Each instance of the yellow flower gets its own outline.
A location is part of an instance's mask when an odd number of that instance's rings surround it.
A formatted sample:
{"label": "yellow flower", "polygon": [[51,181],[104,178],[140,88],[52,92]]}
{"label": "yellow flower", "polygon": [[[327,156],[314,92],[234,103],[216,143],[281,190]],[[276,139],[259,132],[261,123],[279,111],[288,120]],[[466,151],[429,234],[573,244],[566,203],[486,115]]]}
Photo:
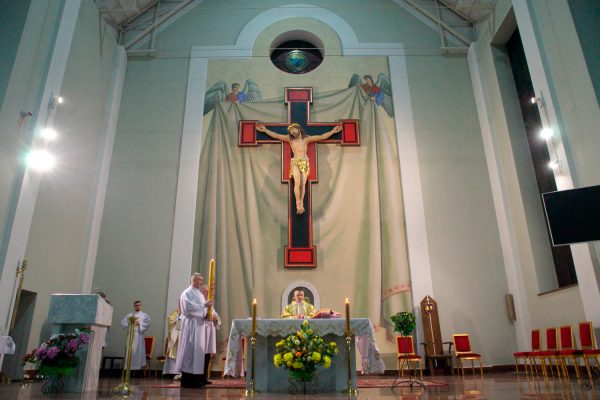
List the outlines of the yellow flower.
{"label": "yellow flower", "polygon": [[337,346],[338,345],[334,342],[330,342],[329,345],[330,346],[333,348],[336,348]]}
{"label": "yellow flower", "polygon": [[313,352],[311,357],[313,362],[315,362],[315,363],[321,360],[321,354],[317,352]]}
{"label": "yellow flower", "polygon": [[293,353],[289,352],[283,355],[283,360],[287,363],[292,361],[294,357]]}
{"label": "yellow flower", "polygon": [[292,363],[293,362],[290,361],[286,362],[286,366],[289,367],[293,366],[292,365]]}
{"label": "yellow flower", "polygon": [[329,356],[324,356],[323,358],[324,364],[324,368],[329,368],[331,365],[331,360]]}
{"label": "yellow flower", "polygon": [[276,347],[280,347],[284,345],[285,345],[285,340],[282,340],[276,343]]}
{"label": "yellow flower", "polygon": [[304,367],[303,363],[299,361],[296,361],[292,363],[292,367],[295,369],[302,369]]}
{"label": "yellow flower", "polygon": [[281,366],[283,361],[282,356],[281,354],[276,354],[274,357],[274,365],[277,367]]}
{"label": "yellow flower", "polygon": [[309,323],[308,320],[305,319],[302,324],[304,326],[308,326]]}

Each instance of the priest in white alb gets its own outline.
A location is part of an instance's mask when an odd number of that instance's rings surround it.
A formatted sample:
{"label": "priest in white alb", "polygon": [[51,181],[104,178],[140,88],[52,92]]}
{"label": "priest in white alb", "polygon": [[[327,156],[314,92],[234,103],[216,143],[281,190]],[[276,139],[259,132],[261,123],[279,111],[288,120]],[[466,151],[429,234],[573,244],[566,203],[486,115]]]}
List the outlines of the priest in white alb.
{"label": "priest in white alb", "polygon": [[[133,316],[135,318],[134,323],[134,336],[131,361],[131,370],[133,371],[143,369],[146,365],[146,354],[144,337],[143,333],[148,329],[151,324],[150,316],[142,311],[142,305],[141,301],[137,300],[134,303],[134,313],[128,313],[121,321],[121,326],[124,328],[128,328],[129,324],[129,318]],[[125,365],[127,365],[127,357],[125,357]]]}
{"label": "priest in white alb", "polygon": [[181,320],[181,329],[175,369],[181,373],[181,386],[188,388],[199,388],[203,387],[205,378],[204,373],[206,346],[205,337],[206,339],[205,319],[207,307],[212,305],[212,301],[207,301],[205,297],[200,290],[203,282],[203,276],[198,273],[194,273],[191,277],[191,284],[182,294],[180,298]]}

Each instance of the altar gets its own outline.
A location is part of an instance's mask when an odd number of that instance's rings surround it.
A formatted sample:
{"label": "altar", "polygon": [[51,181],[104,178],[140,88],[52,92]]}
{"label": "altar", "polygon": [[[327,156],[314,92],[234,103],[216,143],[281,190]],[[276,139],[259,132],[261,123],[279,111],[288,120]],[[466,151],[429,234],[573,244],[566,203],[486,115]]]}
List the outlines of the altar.
{"label": "altar", "polygon": [[[276,368],[272,360],[275,354],[275,343],[283,338],[300,330],[303,320],[293,319],[258,319],[256,325],[256,345],[254,358],[255,366],[255,389],[261,392],[289,392],[291,385],[288,378],[288,371],[283,367]],[[310,322],[311,328],[329,342],[334,341],[339,348],[339,352],[335,357],[330,368],[318,368],[317,378],[313,388],[316,392],[340,392],[348,388],[348,356],[345,335],[345,319],[312,319]],[[248,319],[234,319],[230,330],[224,374],[235,377],[246,376],[246,387],[249,388],[250,374],[252,358],[250,340],[252,320]],[[385,367],[375,343],[373,327],[370,320],[366,318],[353,318],[350,324],[350,330],[352,335],[351,352],[350,357],[352,386],[356,389],[355,340],[361,356],[363,373],[384,373]],[[246,338],[246,355],[241,345],[243,336]],[[242,367],[242,358],[246,358],[246,372]]]}

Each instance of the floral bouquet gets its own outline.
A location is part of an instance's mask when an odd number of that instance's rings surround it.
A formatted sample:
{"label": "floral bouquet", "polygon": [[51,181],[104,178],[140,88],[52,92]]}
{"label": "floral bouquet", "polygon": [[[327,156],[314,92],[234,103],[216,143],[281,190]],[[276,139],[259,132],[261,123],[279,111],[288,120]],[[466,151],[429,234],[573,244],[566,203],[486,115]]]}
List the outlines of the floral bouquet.
{"label": "floral bouquet", "polygon": [[288,370],[291,377],[299,381],[311,381],[317,366],[322,365],[325,369],[331,366],[332,358],[339,352],[335,342],[326,343],[321,337],[310,328],[308,320],[306,320],[302,323],[301,330],[276,343],[276,353],[273,360],[276,367],[284,366]]}
{"label": "floral bouquet", "polygon": [[80,329],[76,329],[74,333],[53,335],[49,340],[43,343],[37,348],[26,354],[23,358],[23,363],[33,363],[39,366],[39,374],[45,376],[66,376],[71,375],[79,363],[79,359],[76,353],[82,345],[89,343],[91,330],[87,327]]}

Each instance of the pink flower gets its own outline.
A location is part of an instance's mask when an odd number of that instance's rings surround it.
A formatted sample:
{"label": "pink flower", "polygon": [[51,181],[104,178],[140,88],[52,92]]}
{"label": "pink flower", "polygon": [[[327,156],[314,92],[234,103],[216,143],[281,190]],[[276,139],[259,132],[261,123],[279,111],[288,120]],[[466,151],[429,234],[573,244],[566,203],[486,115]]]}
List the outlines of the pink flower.
{"label": "pink flower", "polygon": [[47,350],[47,359],[50,360],[54,359],[60,352],[60,349],[54,345]]}
{"label": "pink flower", "polygon": [[64,351],[73,353],[76,352],[78,350],[79,342],[77,339],[72,339],[66,344],[65,349],[66,350]]}
{"label": "pink flower", "polygon": [[89,343],[89,335],[85,333],[81,333],[79,337],[79,340],[81,344],[85,344]]}
{"label": "pink flower", "polygon": [[41,347],[35,350],[34,349],[35,355],[38,359],[43,360],[47,357],[47,348],[45,347]]}

